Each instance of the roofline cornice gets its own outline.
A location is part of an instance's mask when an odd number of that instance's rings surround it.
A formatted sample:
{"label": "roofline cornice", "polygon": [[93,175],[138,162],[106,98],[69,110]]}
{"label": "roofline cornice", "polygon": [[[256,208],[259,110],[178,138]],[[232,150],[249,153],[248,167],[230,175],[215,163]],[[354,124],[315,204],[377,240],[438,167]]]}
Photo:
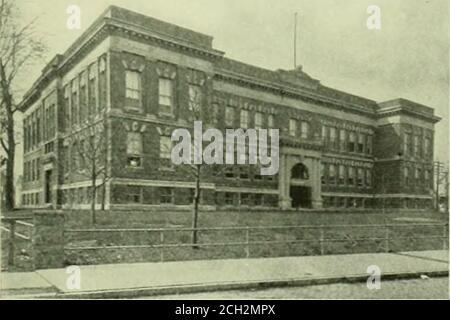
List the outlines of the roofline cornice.
{"label": "roofline cornice", "polygon": [[95,43],[104,36],[111,36],[114,30],[118,30],[126,34],[130,34],[139,38],[156,43],[163,44],[170,47],[189,52],[194,55],[213,60],[223,58],[224,52],[218,50],[197,46],[193,46],[181,39],[176,39],[153,32],[147,30],[134,24],[128,23],[121,20],[108,17],[104,17],[94,22],[66,51],[60,64],[53,70],[45,74],[41,74],[32,87],[28,90],[18,108],[23,111],[40,96],[39,89],[54,78],[59,74],[64,72],[64,69],[70,68],[70,66],[84,51],[88,50],[91,45]]}
{"label": "roofline cornice", "polygon": [[383,118],[385,117],[399,115],[404,114],[420,118],[425,120],[429,122],[435,123],[439,122],[442,118],[438,116],[434,115],[427,114],[420,112],[415,111],[408,109],[403,108],[399,106],[394,106],[396,107],[384,108],[377,111],[377,118]]}
{"label": "roofline cornice", "polygon": [[345,102],[322,95],[315,94],[311,92],[288,86],[283,84],[266,81],[221,69],[217,69],[214,76],[219,79],[240,84],[251,87],[256,87],[292,97],[310,100],[319,101],[323,103],[332,104],[352,113],[358,113],[372,118],[376,118],[376,113],[367,110],[363,110],[358,106],[349,102]]}

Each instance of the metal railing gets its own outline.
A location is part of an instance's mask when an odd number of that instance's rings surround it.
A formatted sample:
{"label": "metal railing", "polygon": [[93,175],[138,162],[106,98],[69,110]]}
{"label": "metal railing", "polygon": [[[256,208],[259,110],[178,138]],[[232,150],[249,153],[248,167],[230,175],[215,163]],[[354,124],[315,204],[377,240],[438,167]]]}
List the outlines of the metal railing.
{"label": "metal railing", "polygon": [[[246,258],[250,258],[252,246],[260,245],[269,246],[285,244],[317,243],[319,246],[319,251],[321,255],[325,255],[327,243],[350,242],[355,243],[373,241],[379,241],[384,244],[384,252],[392,252],[391,244],[393,240],[430,239],[442,239],[442,249],[447,249],[448,245],[448,225],[444,223],[437,223],[415,224],[378,224],[364,225],[360,224],[340,225],[312,225],[290,226],[264,226],[242,227],[222,227],[200,228],[195,229],[191,228],[141,228],[87,229],[66,229],[64,233],[75,235],[84,233],[95,235],[89,239],[97,239],[99,234],[106,233],[155,233],[159,234],[158,240],[148,244],[133,244],[103,245],[77,246],[65,246],[65,250],[72,251],[76,250],[89,251],[119,249],[119,250],[153,248],[159,250],[160,258],[161,262],[165,261],[165,249],[173,248],[212,247],[243,246]],[[177,243],[166,243],[166,236],[168,233],[185,232],[194,232],[194,230],[199,234],[207,232],[238,231],[241,235],[241,239],[236,241],[200,242],[194,244],[185,242]],[[314,230],[313,237],[308,239],[297,239],[293,240],[289,239],[277,240],[254,240],[252,236],[256,236],[255,232],[270,234],[270,231],[284,231],[287,230]],[[326,233],[330,231],[354,229],[367,229],[365,228],[381,231],[382,236],[362,237],[355,237],[347,236],[343,238],[331,237],[326,237]],[[399,236],[392,232],[399,229],[414,228],[434,227],[442,228],[442,232],[438,235],[410,236]]]}

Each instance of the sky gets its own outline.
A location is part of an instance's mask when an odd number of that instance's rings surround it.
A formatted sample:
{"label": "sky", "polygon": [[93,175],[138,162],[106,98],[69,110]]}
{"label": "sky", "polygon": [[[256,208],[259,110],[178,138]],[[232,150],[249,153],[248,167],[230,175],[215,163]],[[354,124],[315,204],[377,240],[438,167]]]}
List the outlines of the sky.
{"label": "sky", "polygon": [[[77,0],[15,0],[21,12],[21,20],[29,21],[37,16],[36,31],[48,46],[48,59],[59,53],[63,53],[74,40],[111,4],[123,7],[212,36],[214,48],[225,51],[227,57],[269,69],[293,69],[293,43],[294,13],[298,12],[297,60],[305,72],[325,85],[380,102],[400,97],[422,103],[435,109],[435,113],[443,119],[435,126],[435,158],[448,163],[449,118],[449,5],[447,0],[281,0],[275,1],[261,0]],[[81,30],[69,30],[66,25],[69,16],[66,11],[69,5],[78,5],[81,10]],[[369,16],[366,9],[371,5],[378,5],[381,15],[381,30],[368,30],[366,23]],[[28,88],[38,76],[44,66],[44,61],[29,70],[21,82],[24,88]]]}

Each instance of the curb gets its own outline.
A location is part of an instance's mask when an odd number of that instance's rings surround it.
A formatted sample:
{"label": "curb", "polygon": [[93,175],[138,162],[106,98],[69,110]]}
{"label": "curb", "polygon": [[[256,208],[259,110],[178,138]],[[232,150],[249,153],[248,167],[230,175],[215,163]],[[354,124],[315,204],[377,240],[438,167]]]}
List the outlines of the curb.
{"label": "curb", "polygon": [[[277,280],[264,280],[244,282],[229,282],[206,284],[198,284],[137,288],[110,290],[89,291],[73,293],[65,293],[61,292],[38,296],[41,298],[71,299],[104,299],[133,298],[147,296],[194,293],[216,291],[255,289],[257,290],[275,287],[308,286],[339,283],[355,283],[367,281],[368,274],[347,276],[293,279]],[[383,280],[398,280],[419,278],[422,274],[431,277],[449,277],[449,270],[444,271],[433,271],[415,272],[393,273],[387,273],[381,276]]]}
{"label": "curb", "polygon": [[30,288],[6,289],[0,290],[0,300],[11,299],[20,299],[21,297],[26,298],[30,298],[42,296],[54,296],[58,293],[58,289],[54,286],[50,287],[46,287],[38,288],[34,287]]}

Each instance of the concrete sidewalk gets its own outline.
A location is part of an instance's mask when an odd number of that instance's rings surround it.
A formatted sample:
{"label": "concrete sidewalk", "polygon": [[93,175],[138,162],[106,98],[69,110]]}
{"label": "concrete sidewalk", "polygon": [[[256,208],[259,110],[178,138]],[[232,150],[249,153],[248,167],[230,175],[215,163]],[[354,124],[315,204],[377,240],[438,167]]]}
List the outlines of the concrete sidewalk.
{"label": "concrete sidewalk", "polygon": [[[448,251],[421,251],[419,252],[358,254],[247,259],[195,261],[184,261],[157,263],[112,264],[107,265],[81,266],[81,286],[79,290],[67,289],[66,282],[69,276],[64,268],[60,269],[39,270],[31,273],[2,273],[1,278],[1,286],[4,298],[14,298],[14,292],[24,295],[19,289],[24,288],[42,289],[40,297],[57,298],[117,298],[205,291],[253,288],[288,285],[307,285],[354,281],[367,281],[367,266],[376,265],[381,269],[382,279],[414,278],[424,274],[431,276],[448,276]],[[31,291],[29,295],[37,295]]]}

